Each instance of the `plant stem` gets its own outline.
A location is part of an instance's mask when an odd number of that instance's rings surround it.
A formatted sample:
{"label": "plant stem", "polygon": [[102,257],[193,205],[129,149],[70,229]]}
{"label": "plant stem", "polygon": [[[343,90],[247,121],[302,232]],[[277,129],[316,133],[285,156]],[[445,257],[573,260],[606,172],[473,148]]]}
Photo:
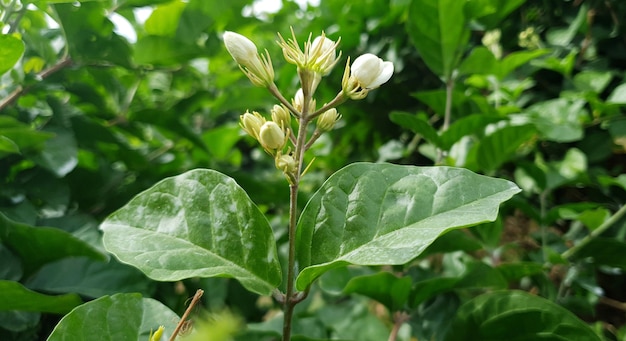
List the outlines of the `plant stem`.
{"label": "plant stem", "polygon": [[[49,68],[37,74],[36,78],[37,78],[43,81],[45,79],[64,68],[72,64],[72,60],[68,57],[65,57],[57,63]],[[25,87],[19,86],[0,102],[0,112],[12,103],[18,98],[28,92],[33,86],[27,86]]]}
{"label": "plant stem", "polygon": [[546,199],[547,201],[548,190],[545,190],[540,193],[539,197],[540,211],[540,217],[541,221],[539,226],[541,231],[541,243],[543,259],[544,264],[547,264],[548,260],[547,239],[547,225],[545,221],[547,214],[547,206]]}
{"label": "plant stem", "polygon": [[[305,149],[306,133],[309,120],[306,115],[308,110],[306,104],[302,115],[299,120],[298,135],[296,139],[294,159],[297,165],[295,180],[290,186],[290,201],[289,218],[288,241],[288,268],[285,299],[284,304],[283,341],[289,341],[291,333],[293,313],[295,305],[301,301],[295,291],[295,254],[296,232],[298,210],[297,205],[298,190],[300,182],[303,156]],[[305,103],[307,103],[306,96]]]}
{"label": "plant stem", "polygon": [[[441,130],[443,132],[447,131],[450,125],[452,105],[452,101],[453,91],[455,83],[455,75],[450,75],[446,82],[446,94],[444,114],[444,121]],[[437,164],[441,163],[445,155],[445,151],[438,149]]]}
{"label": "plant stem", "polygon": [[169,339],[169,341],[174,341],[180,331],[186,323],[189,315],[199,300],[202,296],[204,292],[202,289],[198,289],[195,294],[186,310],[180,320],[172,334]]}
{"label": "plant stem", "polygon": [[622,218],[626,213],[626,205],[624,205],[614,214],[601,225],[584,238],[581,242],[569,249],[562,253],[562,257],[566,259],[571,257],[583,247],[604,232],[610,227]]}
{"label": "plant stem", "polygon": [[394,314],[394,324],[392,330],[388,339],[388,341],[396,341],[398,334],[399,331],[402,325],[409,319],[410,315],[405,312],[401,312],[399,311],[395,313]]}

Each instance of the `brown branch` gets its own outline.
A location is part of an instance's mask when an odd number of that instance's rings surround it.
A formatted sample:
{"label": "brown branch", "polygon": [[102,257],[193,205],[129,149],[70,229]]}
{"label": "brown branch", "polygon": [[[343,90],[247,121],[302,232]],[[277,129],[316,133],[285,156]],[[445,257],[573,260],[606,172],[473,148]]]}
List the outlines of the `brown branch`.
{"label": "brown branch", "polygon": [[[70,57],[65,57],[54,65],[44,70],[36,75],[35,78],[43,81],[44,80],[49,77],[53,74],[68,66],[72,65],[73,62]],[[8,106],[21,96],[27,93],[34,85],[30,85],[25,87],[19,86],[5,98],[0,102],[0,111],[4,110]]]}
{"label": "brown branch", "polygon": [[191,312],[199,300],[202,296],[204,291],[202,289],[198,289],[195,294],[185,312],[181,318],[174,331],[169,339],[169,341],[174,341],[180,331],[186,323],[188,317]]}

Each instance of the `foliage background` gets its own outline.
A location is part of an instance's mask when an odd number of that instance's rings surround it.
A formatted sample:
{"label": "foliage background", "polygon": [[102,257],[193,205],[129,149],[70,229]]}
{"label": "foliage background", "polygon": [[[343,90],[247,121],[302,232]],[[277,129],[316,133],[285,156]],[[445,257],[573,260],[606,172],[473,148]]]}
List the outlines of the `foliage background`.
{"label": "foliage background", "polygon": [[[360,101],[340,106],[341,126],[321,139],[315,149],[314,171],[304,179],[301,203],[333,172],[353,161],[388,161],[401,164],[434,165],[437,158],[435,146],[448,151],[442,163],[514,180],[525,191],[503,207],[499,221],[439,240],[428,253],[408,266],[389,269],[411,278],[416,283],[439,278],[464,278],[476,264],[489,264],[489,277],[503,280],[433,291],[415,306],[403,337],[439,340],[461,304],[484,290],[518,288],[549,299],[574,312],[608,340],[626,340],[625,220],[617,216],[599,237],[567,259],[562,254],[608,220],[626,202],[626,120],[623,114],[626,101],[626,3],[619,1],[473,1],[477,7],[495,5],[495,14],[468,22],[468,41],[459,52],[463,60],[454,88],[449,142],[439,140],[437,132],[443,130],[445,86],[414,43],[411,24],[420,13],[419,0],[322,1],[319,5],[302,8],[288,0],[277,13],[250,15],[251,1],[159,1],[155,0],[97,1],[14,1],[2,1],[3,51],[25,50],[19,60],[3,55],[0,95],[0,278],[0,335],[6,340],[44,340],[63,314],[82,302],[112,294],[134,292],[157,299],[179,314],[196,288],[205,288],[204,307],[212,311],[228,307],[250,322],[262,322],[277,313],[270,299],[249,294],[235,281],[224,279],[196,279],[173,283],[157,283],[104,253],[97,227],[106,216],[161,179],[198,167],[214,169],[233,177],[270,217],[279,244],[284,243],[288,194],[281,174],[237,125],[238,116],[249,109],[267,113],[274,103],[264,89],[253,87],[224,50],[221,35],[226,29],[248,36],[272,55],[279,88],[291,97],[298,80],[294,69],[281,60],[276,33],[288,36],[292,26],[299,41],[323,31],[332,39],[340,38],[344,58],[370,52],[394,62],[396,72],[390,82]],[[326,275],[310,299],[299,307],[299,332],[312,338],[387,339],[391,318],[383,305],[358,295],[347,298],[340,273]],[[484,46],[493,51],[498,44],[504,57],[515,52],[528,53],[499,77]],[[339,89],[342,73],[336,69],[320,86],[318,101],[331,100]],[[135,42],[121,35],[112,22],[116,16],[125,18],[138,34]],[[145,22],[138,21],[134,13],[138,8],[153,10]],[[495,28],[501,31],[496,44],[482,39]],[[25,288],[55,299],[45,306],[44,299]],[[9,292],[19,296],[18,303],[8,299]],[[511,266],[507,270],[490,271],[503,264]]]}

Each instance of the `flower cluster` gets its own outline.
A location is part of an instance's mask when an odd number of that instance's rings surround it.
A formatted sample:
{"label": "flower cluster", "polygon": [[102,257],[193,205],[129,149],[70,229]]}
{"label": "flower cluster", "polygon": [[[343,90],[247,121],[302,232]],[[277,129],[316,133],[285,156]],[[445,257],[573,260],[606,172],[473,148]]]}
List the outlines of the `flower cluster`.
{"label": "flower cluster", "polygon": [[[335,107],[348,99],[356,100],[365,98],[370,91],[377,88],[389,80],[394,70],[393,64],[372,54],[360,55],[351,65],[349,57],[345,67],[341,89],[333,100],[317,108],[314,94],[322,78],[330,73],[341,57],[341,52],[337,53],[336,49],[341,39],[334,41],[330,39],[323,33],[312,40],[310,34],[304,46],[302,50],[292,29],[292,37],[286,41],[279,33],[279,44],[282,49],[285,60],[290,63],[296,65],[301,86],[295,93],[293,98],[290,102],[279,92],[274,83],[274,72],[269,54],[266,49],[265,55],[259,55],[256,45],[246,37],[234,32],[225,32],[223,38],[228,51],[244,73],[254,85],[265,87],[280,101],[271,110],[271,121],[257,112],[247,112],[240,116],[240,125],[244,131],[258,141],[264,150],[275,158],[276,167],[284,173],[291,184],[296,183],[300,177],[302,155],[323,133],[332,130],[341,116]],[[315,121],[316,128],[311,136],[307,135],[307,125]],[[292,131],[292,117],[297,119],[296,129]]]}

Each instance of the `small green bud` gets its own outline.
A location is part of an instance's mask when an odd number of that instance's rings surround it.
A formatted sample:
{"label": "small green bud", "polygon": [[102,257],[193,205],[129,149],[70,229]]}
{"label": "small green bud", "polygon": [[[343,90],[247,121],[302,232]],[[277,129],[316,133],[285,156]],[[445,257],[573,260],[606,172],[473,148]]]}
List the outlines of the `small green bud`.
{"label": "small green bud", "polygon": [[278,105],[274,105],[271,111],[272,120],[275,122],[284,129],[286,129],[290,127],[291,120],[291,116],[288,110],[284,106]]}
{"label": "small green bud", "polygon": [[164,331],[164,326],[159,326],[159,327],[154,333],[153,335],[152,331],[149,337],[149,341],[160,341]]}
{"label": "small green bud", "polygon": [[317,120],[317,125],[318,129],[324,132],[332,130],[335,124],[341,117],[335,108],[331,108],[320,115]]}
{"label": "small green bud", "polygon": [[259,136],[259,141],[264,148],[268,150],[273,150],[280,149],[284,146],[285,140],[285,133],[276,122],[271,121],[267,121],[261,126]]}
{"label": "small green bud", "polygon": [[252,114],[248,112],[240,116],[240,125],[244,131],[257,140],[259,140],[260,132],[261,128],[266,121],[264,117],[261,116],[258,112],[254,111]]}

